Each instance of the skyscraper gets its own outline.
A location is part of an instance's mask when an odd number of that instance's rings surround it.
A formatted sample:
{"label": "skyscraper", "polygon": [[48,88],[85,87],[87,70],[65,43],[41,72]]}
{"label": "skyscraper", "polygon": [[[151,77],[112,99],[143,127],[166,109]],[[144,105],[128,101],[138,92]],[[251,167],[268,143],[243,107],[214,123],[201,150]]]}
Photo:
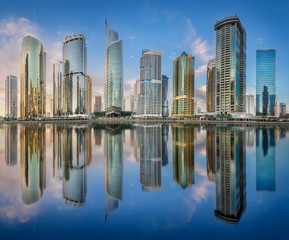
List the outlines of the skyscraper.
{"label": "skyscraper", "polygon": [[195,66],[195,58],[188,54],[183,52],[179,57],[175,59],[173,65],[174,65],[173,76],[173,116],[177,117],[178,116],[194,116],[194,88]]}
{"label": "skyscraper", "polygon": [[98,93],[95,97],[94,112],[100,112],[102,107],[102,99],[101,95],[98,95]]}
{"label": "skyscraper", "polygon": [[254,115],[255,115],[255,108],[254,99],[254,95],[252,94],[247,94],[246,97],[246,113],[248,113]]}
{"label": "skyscraper", "polygon": [[130,98],[130,111],[133,112],[134,112],[135,107],[134,106],[135,102],[134,97],[134,95],[131,95]]}
{"label": "skyscraper", "polygon": [[72,35],[66,36],[65,40],[63,44],[63,66],[64,88],[64,114],[68,115],[81,114],[87,114],[87,82],[86,78],[87,66],[87,50],[84,35],[78,34]]}
{"label": "skyscraper", "polygon": [[91,77],[87,75],[86,77],[87,83],[87,114],[93,113],[92,112],[92,79]]}
{"label": "skyscraper", "polygon": [[134,112],[138,114],[140,113],[140,81],[141,80],[137,79],[134,85],[134,102],[135,100],[134,107]]}
{"label": "skyscraper", "polygon": [[54,116],[57,115],[62,115],[63,113],[64,92],[64,84],[62,70],[63,72],[63,65],[61,61],[56,62],[58,63],[53,64],[53,107],[52,112]]}
{"label": "skyscraper", "polygon": [[256,52],[256,116],[275,116],[276,89],[276,50],[272,49],[266,50],[258,49]]}
{"label": "skyscraper", "polygon": [[18,93],[17,82],[17,77],[15,76],[11,76],[11,75],[6,77],[5,86],[5,116],[8,117],[17,118],[17,97]]}
{"label": "skyscraper", "polygon": [[286,114],[286,104],[284,102],[280,102],[279,107],[280,105],[280,117]]}
{"label": "skyscraper", "polygon": [[22,45],[21,59],[20,70],[20,115],[22,118],[33,117],[37,117],[42,116],[46,114],[46,54],[40,41],[30,36],[26,36],[23,40]]}
{"label": "skyscraper", "polygon": [[215,102],[216,94],[215,96],[216,90],[216,59],[212,59],[208,62],[207,71],[207,84],[206,88],[207,104],[207,112],[215,112]]}
{"label": "skyscraper", "polygon": [[162,115],[163,117],[167,117],[169,116],[168,103],[168,88],[169,84],[168,82],[169,78],[165,75],[162,75]]}
{"label": "skyscraper", "polygon": [[216,109],[215,111],[219,113],[244,112],[246,108],[245,103],[246,99],[246,32],[237,16],[231,16],[233,17],[228,17],[216,22],[215,26],[216,34]]}
{"label": "skyscraper", "polygon": [[140,60],[140,115],[147,116],[162,116],[162,51],[151,51],[147,49],[142,50],[142,56]]}
{"label": "skyscraper", "polygon": [[105,19],[105,39],[104,62],[104,87],[105,109],[106,115],[119,115],[122,109],[123,103],[123,44],[122,40],[119,40],[119,36],[117,32],[113,30],[108,28],[107,21]]}
{"label": "skyscraper", "polygon": [[276,140],[275,139],[275,129],[271,128],[272,129],[268,129],[262,128],[264,129],[257,128],[256,131],[256,188],[257,191],[269,191],[271,192],[276,190],[276,186],[275,155]]}

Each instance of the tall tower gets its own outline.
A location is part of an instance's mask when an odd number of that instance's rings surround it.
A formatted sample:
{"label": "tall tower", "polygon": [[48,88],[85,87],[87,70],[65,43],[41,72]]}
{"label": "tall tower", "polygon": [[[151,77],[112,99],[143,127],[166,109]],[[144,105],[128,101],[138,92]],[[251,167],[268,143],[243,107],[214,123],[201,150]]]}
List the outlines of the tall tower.
{"label": "tall tower", "polygon": [[169,116],[168,103],[168,83],[169,85],[168,81],[169,79],[166,75],[162,75],[162,115],[163,117],[167,117]]}
{"label": "tall tower", "polygon": [[106,115],[119,115],[122,109],[123,101],[123,44],[122,40],[119,40],[119,36],[117,32],[113,30],[108,28],[107,21],[105,19],[105,40],[104,63],[104,95],[105,109]]}
{"label": "tall tower", "polygon": [[23,118],[33,117],[37,117],[42,116],[46,114],[46,54],[40,41],[30,36],[26,36],[23,40],[22,45],[21,59],[20,70],[20,116]]}
{"label": "tall tower", "polygon": [[86,79],[87,65],[87,50],[84,35],[78,34],[72,35],[66,36],[65,40],[63,44],[63,65],[64,89],[64,114],[68,115],[81,114],[87,114],[87,83]]}
{"label": "tall tower", "polygon": [[276,50],[272,49],[266,50],[258,49],[256,52],[256,116],[275,116],[276,88]]}
{"label": "tall tower", "polygon": [[5,86],[5,116],[8,117],[17,118],[17,102],[18,96],[17,98],[18,93],[17,82],[17,77],[15,76],[8,76],[6,77]]}
{"label": "tall tower", "polygon": [[93,113],[92,112],[92,78],[90,76],[86,76],[87,84],[87,114]]}
{"label": "tall tower", "polygon": [[63,72],[63,65],[61,61],[56,62],[58,63],[53,64],[53,109],[52,109],[54,117],[56,115],[62,115],[63,113],[64,92],[64,84],[62,70]]}
{"label": "tall tower", "polygon": [[162,116],[162,51],[151,51],[146,49],[142,51],[142,56],[140,60],[140,115],[147,116]]}
{"label": "tall tower", "polygon": [[212,59],[208,62],[207,73],[207,84],[206,88],[207,104],[207,112],[215,112],[215,101],[216,95],[215,97],[216,83],[216,59]]}
{"label": "tall tower", "polygon": [[216,108],[216,112],[221,113],[241,112],[245,112],[246,90],[246,32],[237,16],[227,17],[219,21],[215,24],[216,38]]}
{"label": "tall tower", "polygon": [[194,86],[195,64],[195,58],[190,55],[184,52],[179,56],[179,57],[175,59],[173,65],[174,65],[173,76],[173,116],[194,116]]}

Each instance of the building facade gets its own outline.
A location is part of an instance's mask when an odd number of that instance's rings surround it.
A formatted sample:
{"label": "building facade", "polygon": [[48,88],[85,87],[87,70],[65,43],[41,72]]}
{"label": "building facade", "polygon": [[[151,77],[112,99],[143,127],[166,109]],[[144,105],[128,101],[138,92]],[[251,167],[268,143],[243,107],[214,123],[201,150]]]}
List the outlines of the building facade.
{"label": "building facade", "polygon": [[30,36],[27,36],[23,39],[22,46],[20,69],[20,118],[38,117],[42,116],[46,114],[46,54],[40,41]]}
{"label": "building facade", "polygon": [[120,41],[118,33],[113,30],[108,28],[107,21],[105,21],[105,40],[104,63],[104,87],[105,109],[106,115],[119,115],[122,109],[123,103],[123,43],[121,39]]}
{"label": "building facade", "polygon": [[246,97],[246,113],[250,114],[255,115],[255,106],[254,95],[252,94],[247,94]]}
{"label": "building facade", "polygon": [[140,60],[140,108],[139,114],[143,116],[151,116],[160,117],[162,114],[162,55],[162,51],[151,51],[145,48],[142,52],[142,56]]}
{"label": "building facade", "polygon": [[215,97],[216,90],[215,92],[216,86],[216,59],[212,59],[208,62],[207,71],[207,83],[206,87],[207,105],[207,112],[215,112],[215,105],[216,95]]}
{"label": "building facade", "polygon": [[91,77],[87,75],[86,77],[87,83],[87,114],[93,113],[92,112],[92,79]]}
{"label": "building facade", "polygon": [[279,107],[280,105],[280,117],[285,115],[287,113],[286,104],[284,102],[280,102]]}
{"label": "building facade", "polygon": [[56,62],[58,63],[53,64],[53,110],[52,108],[53,114],[54,116],[63,114],[64,98],[64,84],[62,70],[63,72],[63,65],[61,61]]}
{"label": "building facade", "polygon": [[195,58],[188,54],[184,52],[178,57],[174,60],[173,67],[173,116],[177,117],[180,116],[194,116],[194,88],[195,66]]}
{"label": "building facade", "polygon": [[258,49],[256,52],[256,116],[275,116],[276,89],[276,50],[272,49],[266,50]]}
{"label": "building facade", "polygon": [[169,79],[166,75],[162,75],[162,115],[163,117],[167,117],[169,116],[168,101],[168,91],[169,83],[168,81]]}
{"label": "building facade", "polygon": [[65,40],[63,44],[63,66],[64,88],[64,115],[87,114],[87,82],[86,78],[87,66],[87,51],[84,34],[79,34],[72,35],[66,36]]}
{"label": "building facade", "polygon": [[216,112],[226,114],[233,112],[245,112],[246,104],[245,106],[246,96],[246,32],[237,16],[227,17],[219,21],[215,24],[216,38]]}
{"label": "building facade", "polygon": [[137,79],[134,85],[134,99],[135,103],[134,104],[134,112],[137,114],[139,114],[140,110],[140,100],[139,102],[140,98],[140,81],[141,80]]}
{"label": "building facade", "polygon": [[96,95],[95,97],[94,112],[100,112],[102,108],[102,99],[101,95]]}
{"label": "building facade", "polygon": [[5,116],[8,117],[17,118],[17,113],[18,109],[17,106],[17,102],[18,96],[17,98],[18,93],[17,82],[17,77],[15,76],[8,76],[6,77],[5,86]]}

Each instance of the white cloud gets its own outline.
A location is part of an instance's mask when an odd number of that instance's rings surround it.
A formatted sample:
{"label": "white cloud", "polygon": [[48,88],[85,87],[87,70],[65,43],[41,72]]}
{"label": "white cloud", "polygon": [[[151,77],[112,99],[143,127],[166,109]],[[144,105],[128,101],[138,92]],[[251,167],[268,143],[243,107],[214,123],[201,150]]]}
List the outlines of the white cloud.
{"label": "white cloud", "polygon": [[207,72],[207,64],[206,64],[199,66],[195,71],[195,73],[197,77],[201,75],[202,75]]}
{"label": "white cloud", "polygon": [[191,45],[191,50],[194,56],[198,57],[202,60],[200,61],[207,63],[211,58],[212,60],[213,56],[211,53],[212,51],[210,46],[208,45],[207,40],[202,40],[202,38],[201,37],[197,37],[199,38],[195,39]]}

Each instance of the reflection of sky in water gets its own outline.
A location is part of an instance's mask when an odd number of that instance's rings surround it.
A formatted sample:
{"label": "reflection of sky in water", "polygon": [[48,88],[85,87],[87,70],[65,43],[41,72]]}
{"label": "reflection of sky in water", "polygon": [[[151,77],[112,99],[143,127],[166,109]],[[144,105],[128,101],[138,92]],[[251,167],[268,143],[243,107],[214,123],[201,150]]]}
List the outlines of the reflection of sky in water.
{"label": "reflection of sky in water", "polygon": [[[49,125],[44,126],[44,136],[38,133],[40,126],[34,128],[34,133],[28,125],[18,125],[16,136],[18,140],[17,147],[13,148],[13,139],[11,135],[16,131],[8,131],[10,127],[4,126],[0,127],[0,228],[2,236],[18,237],[27,234],[33,238],[49,238],[52,234],[72,238],[91,236],[102,238],[120,238],[126,236],[133,238],[175,238],[180,236],[222,238],[270,238],[288,235],[287,218],[289,212],[288,203],[289,197],[288,184],[289,178],[288,145],[287,128],[234,128],[228,129],[211,126],[201,127],[171,125],[166,129],[160,125],[109,126],[93,125]],[[240,147],[246,154],[241,160],[245,163],[245,199],[246,206],[240,217],[238,224],[229,224],[216,218],[216,188],[217,174],[207,166],[207,156],[213,156],[207,147],[222,133],[222,145],[208,148],[229,159],[238,159]],[[26,178],[33,177],[33,188],[38,190],[37,200],[29,205],[24,203],[21,185]],[[9,151],[6,146],[17,153],[17,164],[9,166],[6,162]],[[184,190],[175,176],[177,169],[180,176],[188,182]],[[236,148],[231,139],[232,135],[244,144]],[[88,166],[83,165],[83,160],[92,158]],[[158,152],[167,145],[164,156]],[[40,144],[44,144],[44,150],[39,152]],[[157,161],[168,161],[162,166]],[[193,156],[190,162],[185,156]],[[164,135],[154,134],[165,131]],[[34,167],[29,167],[29,160]],[[192,137],[187,131],[193,132]],[[142,185],[149,186],[146,190]],[[256,133],[259,134],[256,143]],[[105,224],[105,214],[108,218]],[[25,146],[25,137],[28,141]],[[220,176],[225,176],[224,171]],[[178,161],[174,162],[174,156]]]}

